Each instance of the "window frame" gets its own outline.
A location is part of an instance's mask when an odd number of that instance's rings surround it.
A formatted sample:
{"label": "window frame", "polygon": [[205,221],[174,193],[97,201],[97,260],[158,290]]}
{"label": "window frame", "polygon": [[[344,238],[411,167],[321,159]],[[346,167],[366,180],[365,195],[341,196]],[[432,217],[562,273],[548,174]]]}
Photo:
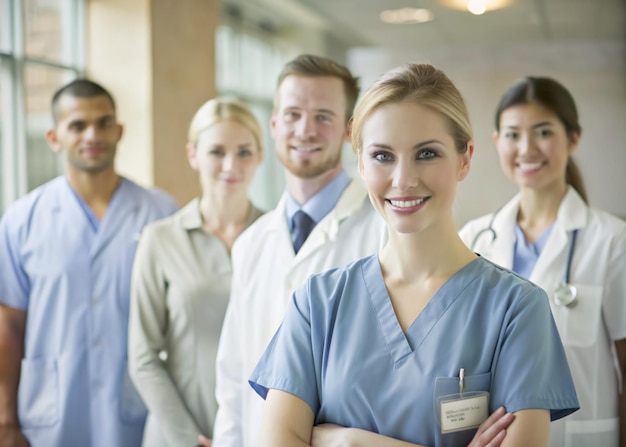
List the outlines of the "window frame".
{"label": "window frame", "polygon": [[86,71],[86,28],[87,0],[58,0],[61,13],[71,26],[62,26],[63,40],[62,54],[67,62],[60,62],[26,54],[25,47],[25,22],[26,18],[25,9],[28,0],[0,0],[0,27],[2,34],[0,53],[0,138],[0,216],[13,201],[28,193],[27,132],[26,87],[25,83],[27,67],[37,65],[53,69],[57,69],[73,73],[75,77],[83,76]]}

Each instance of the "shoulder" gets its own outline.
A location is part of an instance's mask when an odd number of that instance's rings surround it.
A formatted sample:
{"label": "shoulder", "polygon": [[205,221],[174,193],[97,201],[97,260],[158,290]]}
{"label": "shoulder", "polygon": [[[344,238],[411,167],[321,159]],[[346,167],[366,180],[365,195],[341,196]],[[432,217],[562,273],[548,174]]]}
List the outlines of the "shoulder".
{"label": "shoulder", "polygon": [[342,296],[345,290],[353,290],[353,286],[362,284],[364,278],[371,269],[379,268],[377,255],[373,254],[356,260],[346,265],[311,275],[300,289],[316,300],[331,300]]}
{"label": "shoulder", "polygon": [[160,189],[155,187],[144,187],[139,185],[131,180],[125,178],[128,194],[135,198],[142,205],[156,210],[166,215],[168,215],[180,208],[172,196]]}
{"label": "shoulder", "polygon": [[55,195],[58,189],[65,180],[62,175],[40,186],[18,199],[9,206],[4,213],[0,221],[0,225],[15,230],[24,226],[28,226],[35,212],[41,207],[50,206],[53,201],[51,195]]}
{"label": "shoulder", "polygon": [[529,300],[533,301],[538,298],[548,304],[546,293],[542,288],[517,274],[494,263],[482,257],[476,260],[478,270],[472,280],[473,286],[485,292],[484,295],[492,297],[493,299],[502,300],[506,302],[508,306],[521,304]]}
{"label": "shoulder", "polygon": [[622,237],[626,236],[626,221],[619,218],[608,212],[590,207],[589,210],[589,227],[593,232],[597,231],[604,235],[618,235]]}
{"label": "shoulder", "polygon": [[[281,211],[274,209],[264,214],[260,213],[256,219],[239,235],[234,244],[232,251],[234,256],[236,252],[242,249],[247,249],[254,245],[258,245],[263,241],[265,236],[270,230],[274,228],[274,223],[280,216]],[[238,248],[240,247],[247,247],[245,248]]]}

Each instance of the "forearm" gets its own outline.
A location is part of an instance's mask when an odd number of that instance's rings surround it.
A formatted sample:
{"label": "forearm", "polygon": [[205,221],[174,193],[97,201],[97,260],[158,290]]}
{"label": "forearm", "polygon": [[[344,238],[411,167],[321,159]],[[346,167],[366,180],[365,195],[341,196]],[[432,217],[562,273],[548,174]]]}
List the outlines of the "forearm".
{"label": "forearm", "polygon": [[[21,361],[23,357],[23,348],[24,326],[22,322],[25,318],[25,313],[21,311],[12,310],[4,306],[0,305],[0,426],[9,425],[19,426],[19,422],[17,412],[17,392],[20,375]],[[21,313],[23,313],[24,317],[22,318]]]}
{"label": "forearm", "polygon": [[[626,380],[622,380],[622,393],[619,398],[619,437],[620,447],[626,447]],[[626,374],[625,370],[622,374]]]}
{"label": "forearm", "polygon": [[327,424],[313,428],[312,447],[323,447],[328,445],[332,442],[340,441],[340,445],[356,445],[364,447],[423,447],[422,445],[410,443],[369,431],[353,428],[346,428]]}

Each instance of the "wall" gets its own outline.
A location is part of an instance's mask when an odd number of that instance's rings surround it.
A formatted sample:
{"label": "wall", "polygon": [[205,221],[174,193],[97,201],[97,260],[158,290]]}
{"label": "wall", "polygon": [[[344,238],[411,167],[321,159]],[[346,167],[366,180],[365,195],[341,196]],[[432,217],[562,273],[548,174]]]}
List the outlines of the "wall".
{"label": "wall", "polygon": [[176,198],[181,205],[200,192],[197,175],[188,165],[185,154],[186,135],[192,116],[201,104],[215,96],[214,36],[221,12],[220,0],[187,0],[180,2],[164,0],[91,0],[88,4],[88,74],[107,87],[117,100],[119,120],[126,125],[125,134],[118,148],[117,167],[120,173],[144,185],[155,185],[166,190]]}
{"label": "wall", "polygon": [[550,76],[560,81],[570,90],[577,102],[583,133],[575,158],[584,176],[592,205],[626,218],[626,174],[626,59],[626,44],[616,41],[596,42],[578,41],[578,42],[534,44],[507,46],[451,48],[443,50],[399,50],[360,48],[351,50],[348,58],[351,69],[362,78],[363,86],[367,87],[385,70],[407,62],[428,62],[444,70],[455,83],[467,101],[474,130],[476,148],[470,175],[460,186],[455,208],[455,217],[459,226],[472,218],[497,209],[518,190],[501,172],[499,162],[491,136],[494,128],[493,115],[501,94],[517,79],[526,75]]}

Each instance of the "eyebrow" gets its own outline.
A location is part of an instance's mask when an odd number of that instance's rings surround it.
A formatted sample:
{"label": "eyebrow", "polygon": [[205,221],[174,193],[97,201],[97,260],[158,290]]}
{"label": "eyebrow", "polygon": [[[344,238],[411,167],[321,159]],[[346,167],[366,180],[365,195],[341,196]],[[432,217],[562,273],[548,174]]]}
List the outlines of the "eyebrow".
{"label": "eyebrow", "polygon": [[[546,126],[551,126],[555,124],[553,123],[548,121],[545,121],[532,125],[532,128],[536,128]],[[519,127],[520,126],[512,125],[504,125],[503,127],[511,129],[518,129]]]}
{"label": "eyebrow", "polygon": [[[441,141],[434,139],[433,140],[429,140],[421,142],[413,146],[413,149],[419,149],[425,146],[428,146],[434,143],[434,144],[445,145]],[[375,143],[368,145],[367,148],[376,148],[392,150],[392,147],[385,144],[379,143]]]}
{"label": "eyebrow", "polygon": [[[319,108],[321,109],[314,109],[314,112],[318,113],[322,113],[329,114],[334,116],[338,115],[335,112],[329,109]],[[289,107],[285,107],[284,111],[292,111],[294,110],[299,111],[304,110],[300,107],[295,106],[291,106]]]}

